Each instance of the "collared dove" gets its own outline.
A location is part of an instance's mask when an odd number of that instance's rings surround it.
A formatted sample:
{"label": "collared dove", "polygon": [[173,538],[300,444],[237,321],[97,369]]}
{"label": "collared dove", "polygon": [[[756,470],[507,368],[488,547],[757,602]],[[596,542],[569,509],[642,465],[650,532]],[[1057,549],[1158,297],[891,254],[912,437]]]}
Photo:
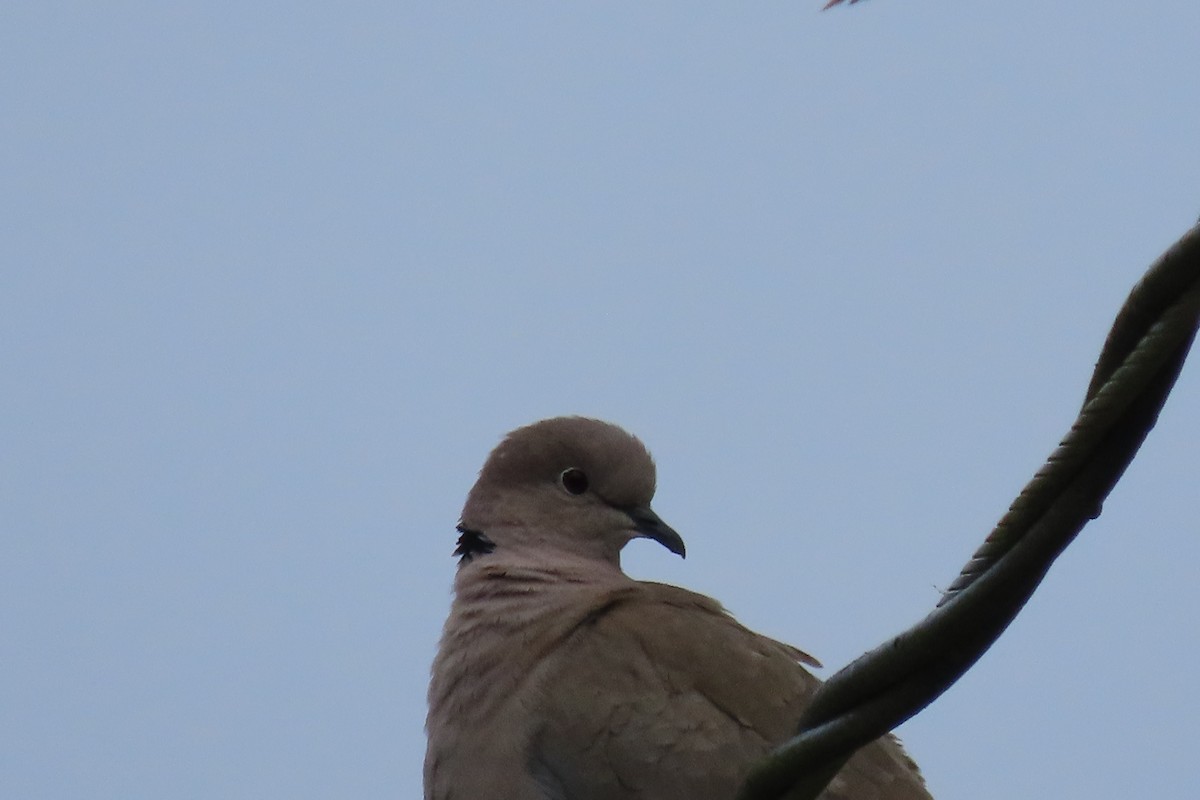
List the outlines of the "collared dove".
{"label": "collared dove", "polygon": [[[820,665],[807,654],[744,628],[713,599],[673,586],[632,580],[620,570],[620,550],[631,538],[648,537],[683,557],[683,539],[649,508],[656,484],[654,462],[640,441],[616,426],[593,419],[562,416],[512,431],[488,457],[462,511],[454,599],[432,670],[424,772],[425,800],[731,800],[753,762],[795,733],[798,717],[820,683],[801,664]],[[826,800],[930,800],[918,769],[890,735],[867,746],[849,761],[822,796]]]}

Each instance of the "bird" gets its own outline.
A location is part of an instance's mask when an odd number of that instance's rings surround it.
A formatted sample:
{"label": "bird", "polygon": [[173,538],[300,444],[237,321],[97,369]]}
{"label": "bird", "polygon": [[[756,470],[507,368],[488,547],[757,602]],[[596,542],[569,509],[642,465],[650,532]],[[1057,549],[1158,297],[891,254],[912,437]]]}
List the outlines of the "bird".
{"label": "bird", "polygon": [[[629,578],[621,569],[620,550],[635,537],[653,540],[680,557],[687,555],[683,538],[650,507],[656,488],[656,465],[640,440],[614,424],[586,417],[554,417],[513,430],[491,451],[466,499],[459,521],[453,599],[431,670],[426,725],[424,800],[731,800],[755,761],[795,734],[798,718],[822,682],[807,669],[820,663],[803,651],[747,630],[717,600],[679,587]],[[863,748],[845,765],[822,794],[822,800],[931,800],[918,767],[890,733]]]}

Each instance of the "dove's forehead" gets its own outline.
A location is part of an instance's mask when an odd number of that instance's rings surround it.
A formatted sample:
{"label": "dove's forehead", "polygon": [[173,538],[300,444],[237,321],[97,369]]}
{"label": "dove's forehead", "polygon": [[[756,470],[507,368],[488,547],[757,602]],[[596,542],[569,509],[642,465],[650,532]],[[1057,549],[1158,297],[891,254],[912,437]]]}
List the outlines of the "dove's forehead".
{"label": "dove's forehead", "polygon": [[510,479],[516,481],[557,476],[563,470],[573,467],[584,470],[592,481],[611,485],[627,493],[653,495],[655,480],[655,466],[650,454],[640,440],[616,425],[599,420],[580,417],[559,417],[541,421],[513,431],[495,448],[484,467],[484,475],[497,480]]}

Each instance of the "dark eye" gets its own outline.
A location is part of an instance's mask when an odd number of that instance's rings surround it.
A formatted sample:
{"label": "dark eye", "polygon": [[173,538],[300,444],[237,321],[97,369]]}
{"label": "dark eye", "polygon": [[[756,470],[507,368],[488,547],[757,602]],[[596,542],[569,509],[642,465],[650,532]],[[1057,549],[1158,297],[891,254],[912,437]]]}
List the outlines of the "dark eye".
{"label": "dark eye", "polygon": [[559,482],[564,489],[569,493],[573,495],[580,495],[587,491],[589,486],[589,482],[585,473],[581,470],[577,468],[568,468],[561,473],[559,477]]}

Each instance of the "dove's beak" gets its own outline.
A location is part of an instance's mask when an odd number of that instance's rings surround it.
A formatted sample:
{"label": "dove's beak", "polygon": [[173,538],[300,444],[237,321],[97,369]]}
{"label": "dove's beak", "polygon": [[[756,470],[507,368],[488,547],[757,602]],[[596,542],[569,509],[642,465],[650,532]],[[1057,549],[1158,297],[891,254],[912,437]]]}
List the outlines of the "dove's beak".
{"label": "dove's beak", "polygon": [[647,506],[626,509],[633,523],[633,527],[639,536],[651,539],[660,543],[670,551],[682,557],[686,556],[685,545],[680,535]]}

